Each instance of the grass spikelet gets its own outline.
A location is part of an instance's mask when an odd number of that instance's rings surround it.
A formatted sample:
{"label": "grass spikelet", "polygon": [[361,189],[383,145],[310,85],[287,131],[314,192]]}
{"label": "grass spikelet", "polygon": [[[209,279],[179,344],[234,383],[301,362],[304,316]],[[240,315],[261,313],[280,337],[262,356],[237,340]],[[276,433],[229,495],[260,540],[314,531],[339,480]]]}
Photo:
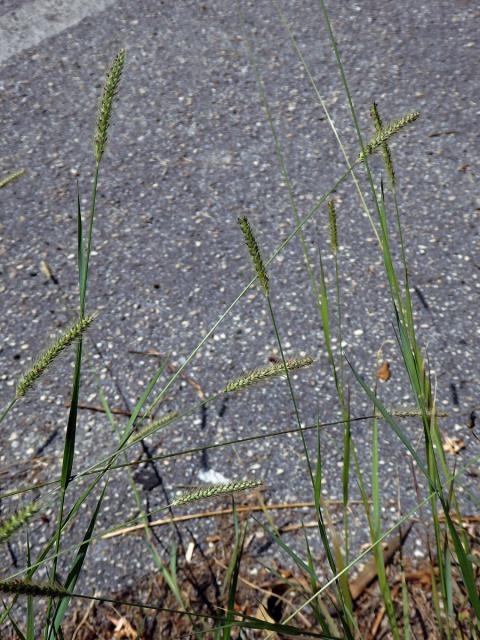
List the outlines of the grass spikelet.
{"label": "grass spikelet", "polygon": [[372,154],[389,140],[389,138],[398,132],[403,128],[417,119],[421,113],[418,112],[411,112],[381,129],[376,135],[365,147],[365,151],[359,154],[359,159],[364,160],[366,156]]}
{"label": "grass spikelet", "polygon": [[[226,393],[233,392],[275,376],[285,375],[285,365],[281,362],[265,367],[256,369],[228,383],[223,391]],[[302,368],[311,365],[313,361],[312,357],[306,356],[307,357],[286,360],[286,367],[289,371]]]}
{"label": "grass spikelet", "polygon": [[106,146],[108,130],[110,122],[113,102],[118,90],[125,59],[125,51],[121,49],[113,61],[106,75],[104,87],[97,122],[95,141],[95,155],[97,164],[99,163],[103,155]]}
{"label": "grass spikelet", "polygon": [[0,189],[3,188],[12,182],[20,177],[25,173],[25,169],[20,169],[11,173],[4,178],[0,180]]}
{"label": "grass spikelet", "polygon": [[269,296],[269,283],[264,264],[261,256],[260,251],[247,217],[243,216],[238,218],[238,221],[244,236],[247,247],[251,256],[258,279],[265,295]]}
{"label": "grass spikelet", "polygon": [[242,491],[252,489],[262,485],[262,481],[254,480],[247,480],[243,481],[232,482],[225,484],[214,485],[206,488],[199,489],[189,493],[182,495],[172,502],[170,506],[179,506],[184,505],[201,500],[221,495],[228,495]]}
{"label": "grass spikelet", "polygon": [[336,217],[336,213],[334,204],[333,200],[328,201],[329,217],[329,222],[330,234],[332,249],[335,256],[338,250],[337,222]]}
{"label": "grass spikelet", "polygon": [[18,530],[36,513],[37,513],[40,507],[37,502],[33,502],[21,508],[17,513],[14,514],[0,526],[0,543],[4,543],[6,541]]}
{"label": "grass spikelet", "polygon": [[78,338],[83,334],[93,321],[97,315],[93,314],[83,318],[73,325],[61,336],[39,357],[32,367],[17,384],[16,395],[17,399],[23,397],[36,381],[60,354],[66,349]]}
{"label": "grass spikelet", "polygon": [[[388,145],[385,141],[381,146],[385,165],[389,179],[390,183],[392,189],[395,189],[396,183],[396,179],[394,171],[393,166],[390,150]],[[373,102],[370,110],[370,114],[374,124],[377,134],[381,133],[383,127],[381,118],[379,114],[377,104]]]}
{"label": "grass spikelet", "polygon": [[180,415],[178,411],[171,411],[152,423],[148,424],[144,427],[138,431],[134,431],[130,436],[127,442],[129,444],[140,440],[146,437],[157,430],[164,427]]}
{"label": "grass spikelet", "polygon": [[37,582],[33,582],[29,580],[13,579],[9,580],[0,580],[0,592],[11,594],[36,596],[55,597],[68,595],[68,593],[65,589],[58,585],[53,585],[49,583]]}

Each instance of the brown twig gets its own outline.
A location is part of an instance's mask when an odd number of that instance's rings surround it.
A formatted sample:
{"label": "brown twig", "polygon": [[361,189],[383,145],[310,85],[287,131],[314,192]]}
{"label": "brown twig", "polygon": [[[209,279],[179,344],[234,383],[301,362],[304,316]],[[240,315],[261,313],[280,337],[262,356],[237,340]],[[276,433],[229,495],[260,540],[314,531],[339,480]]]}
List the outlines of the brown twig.
{"label": "brown twig", "polygon": [[[187,514],[170,518],[155,520],[149,523],[150,527],[161,526],[197,519],[201,519],[211,517],[219,517],[225,515],[229,515],[233,513],[233,508],[225,508],[225,509]],[[244,505],[236,507],[236,512],[240,513],[259,512],[264,510],[284,510],[291,509],[310,508],[315,506],[315,502],[296,502],[294,503],[280,503],[261,506],[257,505]],[[145,524],[139,524],[106,533],[102,536],[102,539],[107,539],[136,532],[144,529]],[[342,501],[330,500],[329,504],[340,504]]]}
{"label": "brown twig", "polygon": [[[366,564],[360,574],[350,584],[350,591],[352,600],[356,601],[365,590],[377,577],[376,563],[375,558],[372,557]],[[387,565],[392,561],[394,555],[406,539],[414,523],[411,523],[402,533],[401,539],[398,537],[392,542],[387,545],[383,552],[384,556],[384,564]]]}

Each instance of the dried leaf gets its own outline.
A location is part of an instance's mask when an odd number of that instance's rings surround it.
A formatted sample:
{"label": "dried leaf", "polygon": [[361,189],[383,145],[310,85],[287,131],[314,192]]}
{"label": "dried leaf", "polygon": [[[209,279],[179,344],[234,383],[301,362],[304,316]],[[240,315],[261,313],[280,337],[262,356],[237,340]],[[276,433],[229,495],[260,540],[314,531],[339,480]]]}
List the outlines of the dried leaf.
{"label": "dried leaf", "polygon": [[388,361],[384,361],[382,365],[378,368],[377,373],[377,378],[382,381],[387,381],[391,378],[391,374],[390,365]]}
{"label": "dried leaf", "polygon": [[461,450],[465,448],[465,444],[463,438],[445,436],[443,444],[443,449],[445,453],[450,454],[458,454]]}
{"label": "dried leaf", "polygon": [[115,625],[114,631],[112,639],[119,640],[138,640],[139,636],[135,630],[125,617],[117,618],[111,617],[113,616],[108,616],[108,618],[113,625]]}

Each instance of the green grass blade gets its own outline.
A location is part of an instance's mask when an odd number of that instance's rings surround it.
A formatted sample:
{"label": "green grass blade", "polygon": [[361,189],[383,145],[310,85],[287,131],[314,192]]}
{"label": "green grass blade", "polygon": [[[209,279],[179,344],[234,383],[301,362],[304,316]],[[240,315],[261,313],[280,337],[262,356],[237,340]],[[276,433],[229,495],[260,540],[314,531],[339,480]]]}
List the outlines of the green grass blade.
{"label": "green grass blade", "polygon": [[83,228],[81,208],[79,185],[77,180],[77,261],[79,280],[79,287],[81,287],[84,280],[85,266],[85,257],[83,243]]}
{"label": "green grass blade", "polygon": [[234,501],[232,498],[232,503],[234,511],[233,515],[235,526],[235,541],[232,555],[227,572],[228,589],[227,612],[225,622],[225,626],[223,634],[223,640],[230,640],[234,624],[235,606],[235,598],[237,587],[241,561],[247,528],[247,522],[245,522],[243,529],[240,529]]}
{"label": "green grass blade", "polygon": [[[26,640],[35,640],[35,629],[34,620],[35,616],[34,605],[34,599],[30,594],[27,598],[27,619]],[[31,554],[29,537],[27,528],[27,567],[31,567]]]}
{"label": "green grass blade", "polygon": [[[75,587],[83,566],[93,534],[96,522],[107,487],[107,484],[105,484],[90,520],[82,542],[78,550],[71,568],[68,574],[64,585],[66,590],[70,592],[74,591]],[[60,629],[60,626],[67,610],[70,601],[69,597],[62,598],[55,612],[52,628],[48,639],[52,640]]]}
{"label": "green grass blade", "polygon": [[465,551],[454,524],[450,516],[448,507],[442,499],[442,504],[444,508],[444,512],[448,528],[453,541],[454,546],[463,579],[469,598],[470,603],[472,606],[478,621],[480,621],[480,600],[472,564]]}
{"label": "green grass blade", "polygon": [[20,640],[27,640],[25,636],[17,624],[12,615],[9,607],[2,601],[2,604],[5,610],[5,613],[9,620],[17,636]]}
{"label": "green grass blade", "polygon": [[427,469],[425,465],[418,455],[416,450],[413,444],[404,431],[398,424],[365,382],[363,378],[358,373],[346,356],[345,356],[350,367],[355,377],[375,407],[380,412],[387,423],[392,429],[403,444],[410,453],[420,469],[430,482],[430,478]]}

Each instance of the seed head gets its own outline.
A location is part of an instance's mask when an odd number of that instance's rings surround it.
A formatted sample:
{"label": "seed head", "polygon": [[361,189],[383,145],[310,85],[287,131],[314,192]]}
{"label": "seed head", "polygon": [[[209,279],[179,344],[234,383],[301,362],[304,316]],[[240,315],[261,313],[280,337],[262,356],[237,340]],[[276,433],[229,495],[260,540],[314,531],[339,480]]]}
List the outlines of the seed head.
{"label": "seed head", "polygon": [[[286,374],[285,367],[282,361],[266,367],[256,369],[228,383],[224,390],[225,393],[237,391],[243,388],[262,381],[269,378]],[[313,361],[312,357],[306,356],[307,357],[286,360],[286,367],[289,371],[302,368],[311,365]]]}
{"label": "seed head", "polygon": [[96,315],[92,314],[83,318],[73,325],[61,336],[39,357],[32,367],[22,378],[17,384],[16,395],[17,399],[23,397],[35,382],[60,354],[72,344],[75,340],[81,336],[95,319]]}
{"label": "seed head", "polygon": [[0,526],[0,543],[5,542],[30,519],[39,510],[40,506],[38,502],[32,502],[22,508],[13,515]]}
{"label": "seed head", "polygon": [[35,596],[42,596],[55,597],[68,595],[68,592],[62,587],[58,585],[52,585],[48,583],[38,582],[33,582],[29,580],[13,579],[0,581],[0,592],[11,594],[21,594]]}
{"label": "seed head", "polygon": [[103,155],[106,146],[108,130],[111,117],[113,102],[118,90],[125,59],[125,51],[121,49],[113,61],[106,75],[104,86],[97,122],[95,141],[95,155],[97,164],[99,163]]}
{"label": "seed head", "polygon": [[331,241],[332,249],[335,256],[338,250],[337,226],[335,206],[333,199],[328,202],[329,216],[329,224]]}
{"label": "seed head", "polygon": [[247,217],[243,216],[238,218],[238,221],[244,236],[247,247],[251,256],[256,273],[261,286],[264,292],[265,296],[269,296],[269,282],[260,252],[259,248]]}
{"label": "seed head", "polygon": [[359,154],[359,160],[365,160],[366,156],[372,154],[385,143],[395,134],[404,127],[417,119],[421,113],[417,112],[412,112],[407,114],[398,120],[396,120],[380,130],[372,140],[365,146],[365,150]]}
{"label": "seed head", "polygon": [[255,488],[261,485],[263,481],[248,480],[215,485],[210,487],[204,488],[182,495],[171,503],[171,506],[179,506],[200,500],[220,495],[224,495],[231,494],[246,490]]}
{"label": "seed head", "polygon": [[176,411],[171,411],[152,423],[148,424],[138,431],[133,431],[128,440],[128,444],[139,441],[144,438],[150,435],[156,431],[164,427],[171,422],[176,419],[180,414]]}
{"label": "seed head", "polygon": [[[396,179],[394,171],[393,166],[390,149],[386,141],[381,146],[385,165],[389,179],[392,190],[396,185]],[[377,105],[374,101],[371,107],[370,114],[373,121],[377,133],[379,135],[382,130],[382,121],[379,114]]]}

